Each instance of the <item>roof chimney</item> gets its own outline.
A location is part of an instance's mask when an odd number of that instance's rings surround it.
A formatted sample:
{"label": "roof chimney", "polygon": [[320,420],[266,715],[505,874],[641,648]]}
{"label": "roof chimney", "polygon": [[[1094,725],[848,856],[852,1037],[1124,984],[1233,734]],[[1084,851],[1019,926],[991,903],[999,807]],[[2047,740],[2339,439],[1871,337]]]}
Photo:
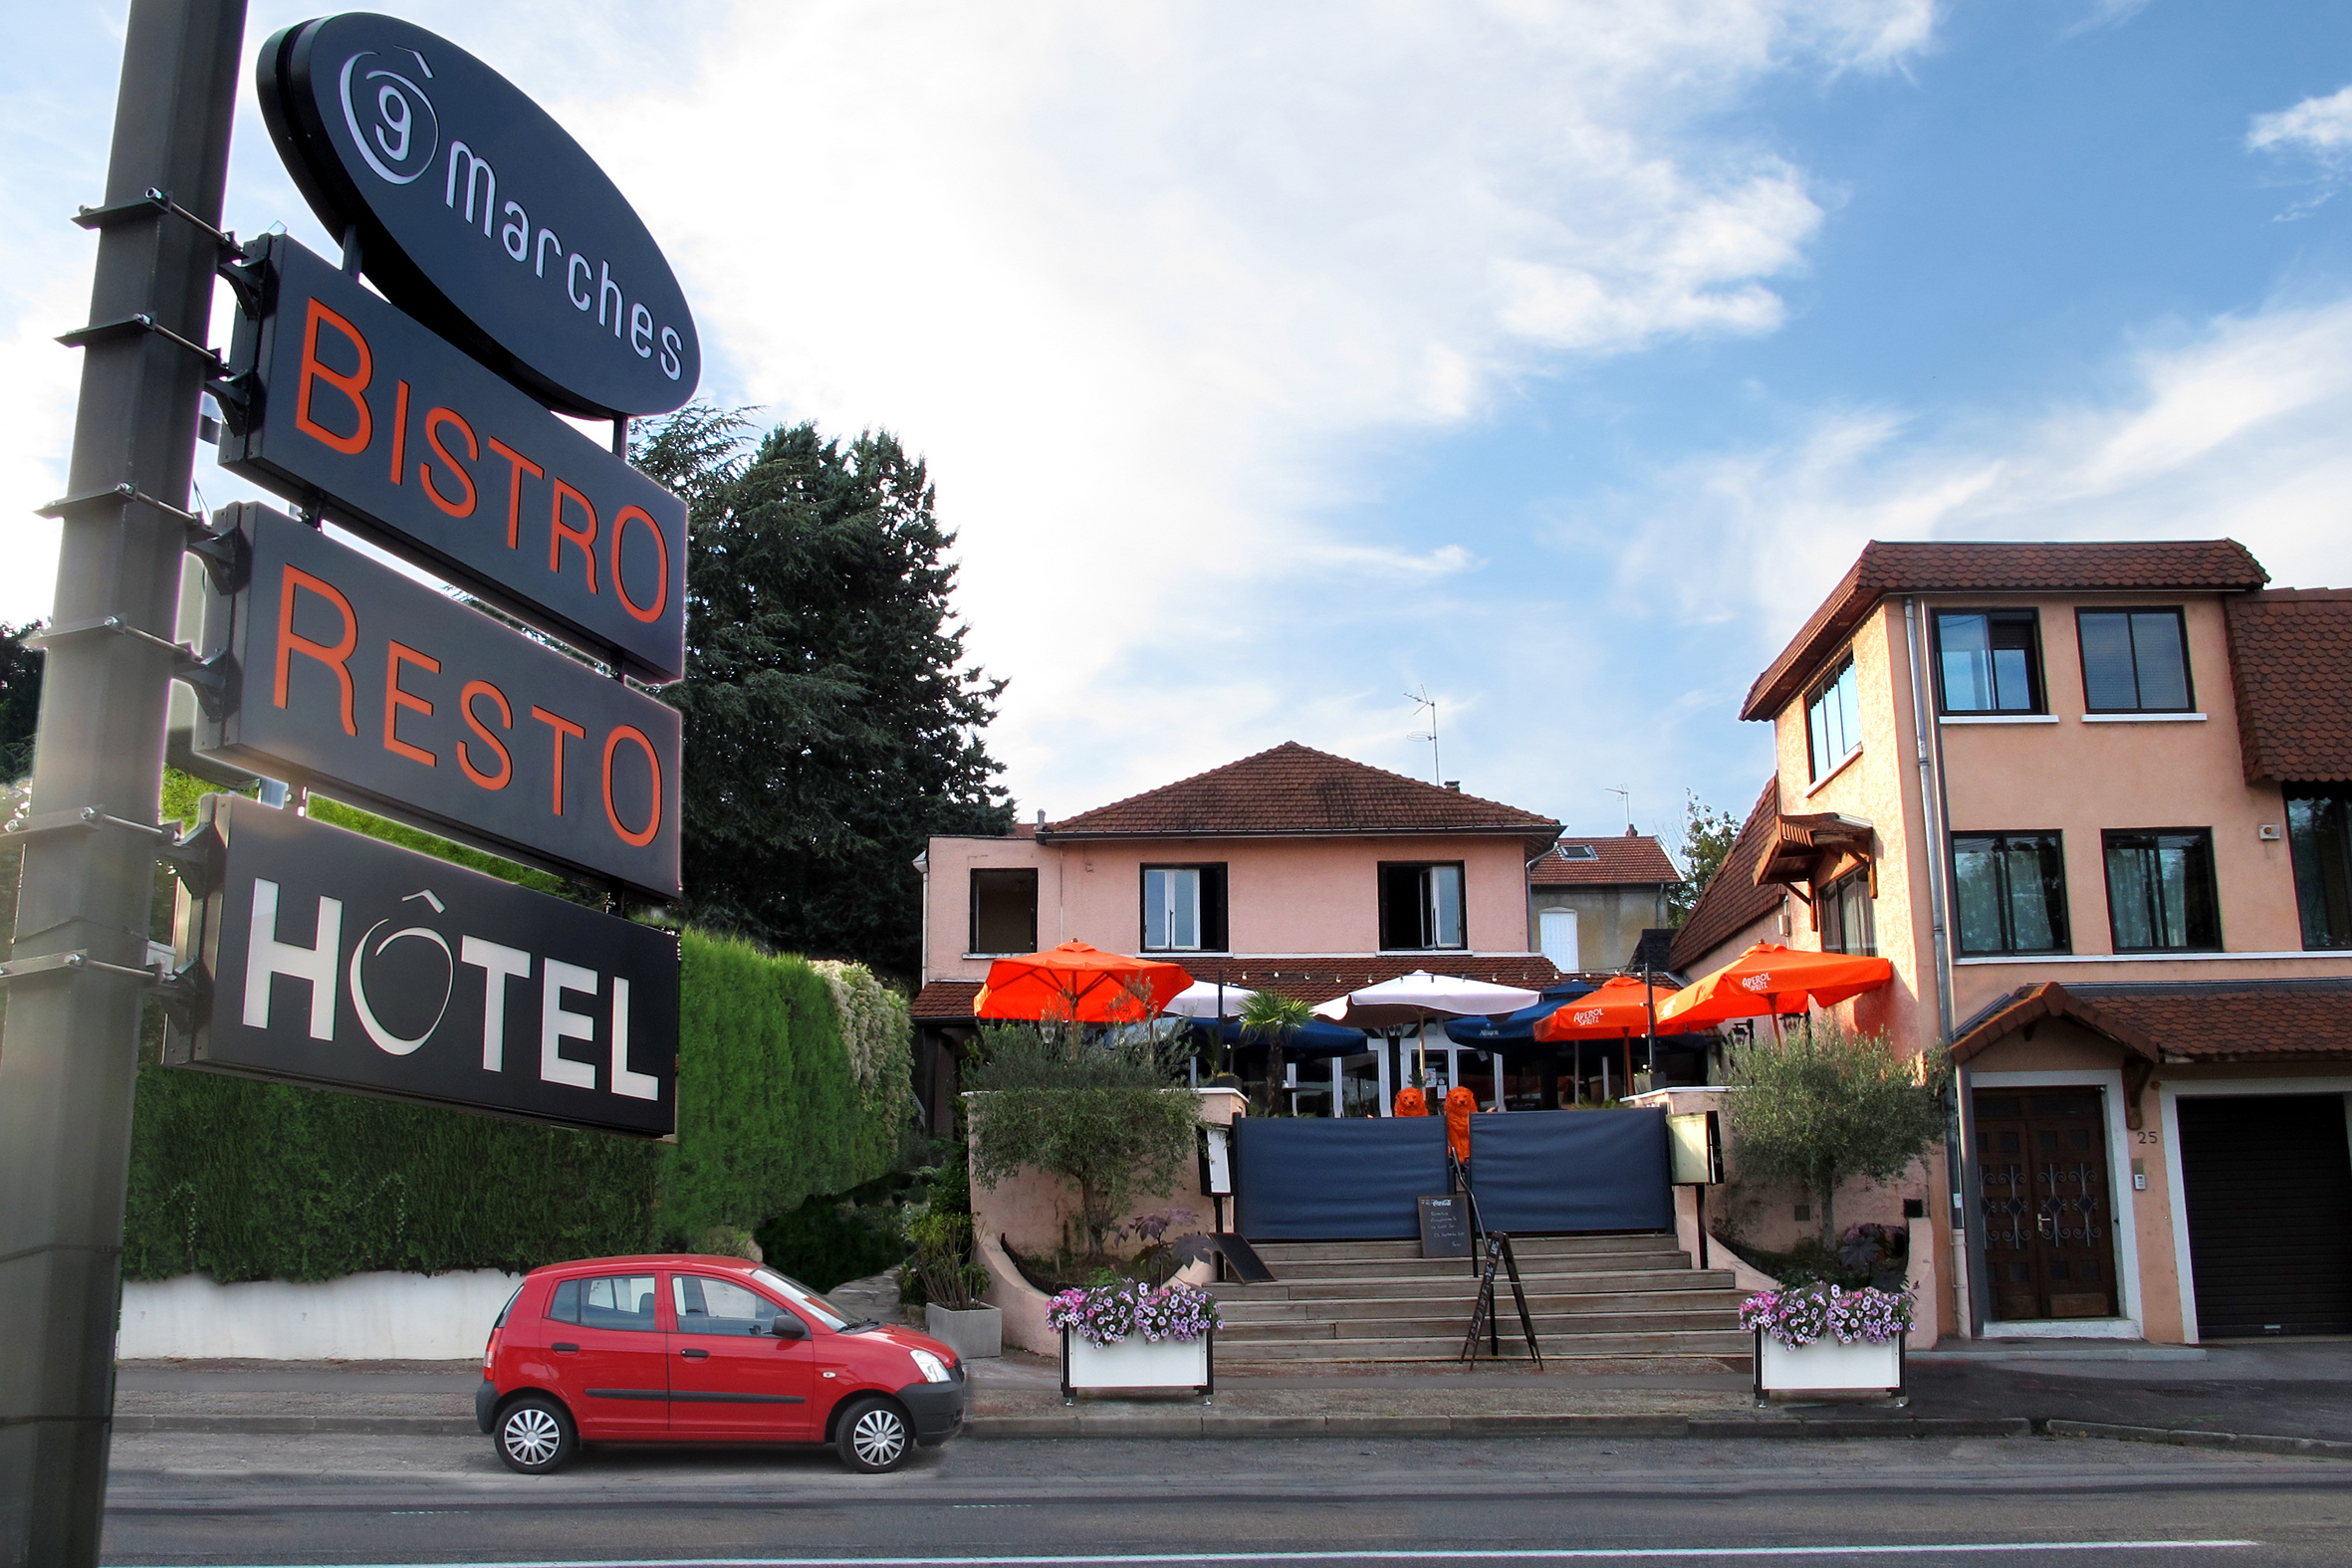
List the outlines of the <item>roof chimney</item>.
{"label": "roof chimney", "polygon": [[1455,792],[1461,792],[1461,781],[1456,780],[1454,781],[1444,781],[1444,787]]}
{"label": "roof chimney", "polygon": [[1638,836],[1636,829],[1630,822],[1625,829],[1625,836],[1630,837],[1634,837]]}

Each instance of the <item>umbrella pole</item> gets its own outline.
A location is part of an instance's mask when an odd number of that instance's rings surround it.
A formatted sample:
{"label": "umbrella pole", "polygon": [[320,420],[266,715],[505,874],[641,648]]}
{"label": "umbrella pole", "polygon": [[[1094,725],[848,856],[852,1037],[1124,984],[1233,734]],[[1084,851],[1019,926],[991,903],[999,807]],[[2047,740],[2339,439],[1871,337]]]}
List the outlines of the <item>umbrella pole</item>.
{"label": "umbrella pole", "polygon": [[1651,1088],[1656,1089],[1656,1044],[1654,979],[1650,965],[1645,961],[1643,968],[1647,1048],[1646,1053],[1646,1067],[1651,1079]]}

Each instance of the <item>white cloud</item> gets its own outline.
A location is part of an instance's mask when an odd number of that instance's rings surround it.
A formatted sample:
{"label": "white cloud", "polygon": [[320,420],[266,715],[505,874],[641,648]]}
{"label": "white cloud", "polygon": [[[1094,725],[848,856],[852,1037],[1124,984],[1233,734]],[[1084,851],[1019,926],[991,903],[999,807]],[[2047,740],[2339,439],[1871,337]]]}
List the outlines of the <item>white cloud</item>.
{"label": "white cloud", "polygon": [[2284,110],[2255,116],[2250,124],[2245,143],[2251,150],[2293,150],[2308,153],[2329,164],[2340,162],[2352,151],[2352,85],[2331,95],[2306,99]]}

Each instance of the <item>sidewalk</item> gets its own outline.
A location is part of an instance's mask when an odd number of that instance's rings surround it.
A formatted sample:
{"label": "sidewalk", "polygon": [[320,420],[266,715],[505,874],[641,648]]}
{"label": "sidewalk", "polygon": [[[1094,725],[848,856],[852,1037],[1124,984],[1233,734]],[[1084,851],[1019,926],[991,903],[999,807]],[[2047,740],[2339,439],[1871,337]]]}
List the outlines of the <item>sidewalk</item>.
{"label": "sidewalk", "polygon": [[[1021,1353],[969,1364],[975,1386],[971,1438],[1132,1437],[1500,1436],[1529,1432],[1659,1437],[2102,1436],[2352,1457],[2352,1341],[2222,1342],[2194,1352],[2108,1343],[1989,1342],[1913,1358],[1909,1408],[1862,1402],[1783,1404],[1757,1411],[1745,1372],[1652,1372],[1635,1364],[1560,1366],[1420,1364],[1306,1371],[1261,1367],[1222,1375],[1211,1404],[1180,1396],[1061,1401],[1056,1363]],[[476,1436],[470,1407],[479,1364],[463,1363],[124,1363],[118,1372],[117,1431],[309,1432]]]}

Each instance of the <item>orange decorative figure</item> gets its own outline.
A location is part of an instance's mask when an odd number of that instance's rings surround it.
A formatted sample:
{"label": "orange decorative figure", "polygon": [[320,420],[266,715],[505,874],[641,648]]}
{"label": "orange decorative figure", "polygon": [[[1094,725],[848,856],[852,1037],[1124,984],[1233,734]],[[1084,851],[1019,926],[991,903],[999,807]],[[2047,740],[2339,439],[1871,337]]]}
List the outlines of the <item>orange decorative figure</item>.
{"label": "orange decorative figure", "polygon": [[1449,1091],[1444,1100],[1444,1113],[1447,1125],[1447,1136],[1457,1159],[1465,1163],[1470,1159],[1469,1120],[1478,1107],[1474,1092],[1463,1086],[1456,1086]]}
{"label": "orange decorative figure", "polygon": [[1429,1112],[1423,1092],[1419,1088],[1408,1086],[1397,1093],[1392,1114],[1398,1117],[1427,1116]]}

